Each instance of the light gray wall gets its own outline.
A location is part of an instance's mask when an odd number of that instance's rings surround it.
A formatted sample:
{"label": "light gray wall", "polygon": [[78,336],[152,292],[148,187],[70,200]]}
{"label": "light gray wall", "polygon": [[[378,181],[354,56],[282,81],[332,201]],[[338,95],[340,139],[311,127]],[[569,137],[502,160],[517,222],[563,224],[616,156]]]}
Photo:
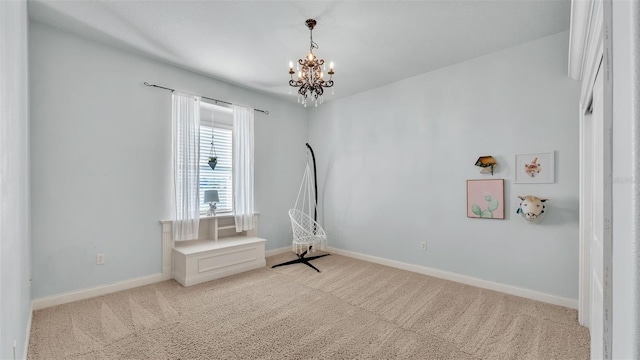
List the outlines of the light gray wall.
{"label": "light gray wall", "polygon": [[[259,235],[267,239],[267,249],[289,246],[291,241],[287,211],[294,201],[304,163],[307,124],[305,111],[293,102],[286,103],[274,97],[248,90],[81,38],[38,23],[30,23],[31,128],[33,221],[33,297],[37,298],[157,273],[161,272],[161,229],[158,220],[170,218],[171,95],[168,91],[142,86],[145,81],[271,111],[269,116],[256,112],[255,131],[256,208],[260,213]],[[106,253],[106,265],[95,266],[96,253]]]}
{"label": "light gray wall", "polygon": [[26,1],[0,1],[0,359],[14,359],[14,340],[16,344],[16,358],[26,358],[26,347],[27,331],[30,320],[31,298],[30,281],[31,265],[30,252],[31,238],[30,234],[29,179],[29,136],[27,42],[27,16]]}
{"label": "light gray wall", "polygon": [[613,359],[640,359],[640,147],[640,129],[638,125],[640,121],[640,4],[636,1],[610,1],[612,8],[611,19],[605,19],[612,29],[613,93],[613,182],[612,186],[613,206],[613,255],[612,298],[613,302],[612,317],[612,349],[610,353]]}
{"label": "light gray wall", "polygon": [[[319,187],[321,214],[332,246],[344,249],[447,271],[572,299],[578,298],[578,115],[579,83],[567,78],[568,31],[558,34],[395,83],[347,98],[326,103],[310,112],[309,137],[318,159]],[[470,219],[466,217],[466,179],[505,178],[506,220]],[[515,154],[556,151],[556,183],[535,185],[513,183]],[[528,194],[549,198],[547,216],[540,225],[529,225],[515,214],[518,204],[516,196]],[[493,155],[499,163],[495,176],[481,175],[474,163],[481,155]],[[428,241],[428,252],[420,251],[420,241]]]}

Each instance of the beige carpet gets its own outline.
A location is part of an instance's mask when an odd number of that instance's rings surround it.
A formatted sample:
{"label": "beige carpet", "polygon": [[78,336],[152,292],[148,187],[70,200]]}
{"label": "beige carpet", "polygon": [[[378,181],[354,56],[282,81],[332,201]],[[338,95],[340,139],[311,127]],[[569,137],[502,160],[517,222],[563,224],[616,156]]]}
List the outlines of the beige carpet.
{"label": "beige carpet", "polygon": [[[589,359],[589,337],[587,329],[578,325],[575,310],[529,300],[336,255],[313,261],[323,272],[319,274],[304,265],[295,265],[273,269],[265,268],[187,288],[181,286],[173,280],[41,310],[34,312],[28,358],[35,359]],[[292,258],[292,253],[267,258],[269,266]]]}

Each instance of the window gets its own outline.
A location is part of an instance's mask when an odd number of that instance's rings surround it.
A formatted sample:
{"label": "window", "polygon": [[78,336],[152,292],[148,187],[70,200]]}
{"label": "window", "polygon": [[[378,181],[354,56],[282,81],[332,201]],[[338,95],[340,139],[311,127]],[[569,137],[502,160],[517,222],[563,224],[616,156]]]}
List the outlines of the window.
{"label": "window", "polygon": [[[204,197],[204,190],[217,190],[220,201],[217,206],[217,213],[232,212],[232,114],[231,109],[202,102],[201,108],[200,139],[200,172],[199,193],[201,201]],[[216,154],[218,161],[214,171],[208,164],[208,160],[212,153]],[[201,202],[200,207],[201,214],[207,213],[209,205]],[[213,132],[213,140],[215,152],[212,151],[212,130]]]}

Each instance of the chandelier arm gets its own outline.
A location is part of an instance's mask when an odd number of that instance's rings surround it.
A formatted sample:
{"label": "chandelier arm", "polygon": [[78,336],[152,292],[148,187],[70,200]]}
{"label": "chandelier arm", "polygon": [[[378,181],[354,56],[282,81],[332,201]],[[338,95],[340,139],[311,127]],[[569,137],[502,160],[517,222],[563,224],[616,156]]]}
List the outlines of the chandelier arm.
{"label": "chandelier arm", "polygon": [[308,88],[308,84],[303,84],[297,92],[305,98],[307,98]]}

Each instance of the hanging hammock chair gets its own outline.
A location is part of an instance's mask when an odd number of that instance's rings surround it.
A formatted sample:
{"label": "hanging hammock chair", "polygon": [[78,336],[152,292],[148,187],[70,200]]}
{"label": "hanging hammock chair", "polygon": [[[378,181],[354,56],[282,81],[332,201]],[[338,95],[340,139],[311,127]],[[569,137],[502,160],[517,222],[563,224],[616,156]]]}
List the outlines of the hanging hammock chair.
{"label": "hanging hammock chair", "polygon": [[[311,170],[309,164],[307,163],[303,179],[294,208],[289,210],[289,215],[291,222],[293,233],[293,239],[292,250],[297,254],[304,250],[311,251],[315,251],[318,246],[323,250],[327,240],[326,234],[323,228],[311,217],[312,209],[314,214],[317,214],[317,205],[314,200],[314,189],[312,186]],[[298,207],[301,193],[303,198],[299,210]]]}
{"label": "hanging hammock chair", "polygon": [[308,262],[331,254],[325,254],[317,256],[305,257],[308,252],[315,252],[317,248],[323,251],[327,241],[327,236],[324,230],[317,222],[317,189],[315,171],[315,157],[309,144],[306,144],[312,154],[314,169],[313,178],[312,175],[308,155],[305,170],[294,208],[288,211],[291,223],[293,235],[292,249],[298,258],[294,260],[272,266],[272,268],[299,263],[303,263],[319,272],[321,271]]}

